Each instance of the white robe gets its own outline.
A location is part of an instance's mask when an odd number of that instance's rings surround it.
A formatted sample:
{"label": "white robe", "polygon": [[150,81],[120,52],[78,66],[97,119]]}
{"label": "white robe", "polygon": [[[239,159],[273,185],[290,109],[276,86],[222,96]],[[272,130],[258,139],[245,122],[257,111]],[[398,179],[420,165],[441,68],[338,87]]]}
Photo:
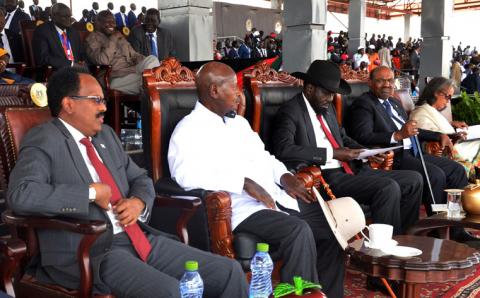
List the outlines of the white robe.
{"label": "white robe", "polygon": [[[427,103],[417,107],[412,111],[410,115],[410,119],[418,121],[417,122],[418,127],[427,130],[438,132],[445,134],[452,134],[456,132],[454,128],[444,116],[432,106]],[[460,157],[470,162],[477,156],[479,149],[480,141],[476,140],[472,140],[458,143],[453,146],[457,151]]]}
{"label": "white robe", "polygon": [[216,191],[226,191],[231,195],[232,203],[232,229],[253,213],[266,208],[264,204],[259,202],[246,193],[243,189],[245,177],[250,178],[264,188],[278,203],[287,208],[299,211],[298,202],[279,187],[281,176],[288,172],[285,166],[266,151],[263,143],[257,134],[251,128],[248,122],[243,117],[239,116],[232,118],[221,117],[209,110],[198,101],[193,111],[178,123],[170,139],[168,157],[169,167],[172,178],[184,188],[189,189],[199,188]]}

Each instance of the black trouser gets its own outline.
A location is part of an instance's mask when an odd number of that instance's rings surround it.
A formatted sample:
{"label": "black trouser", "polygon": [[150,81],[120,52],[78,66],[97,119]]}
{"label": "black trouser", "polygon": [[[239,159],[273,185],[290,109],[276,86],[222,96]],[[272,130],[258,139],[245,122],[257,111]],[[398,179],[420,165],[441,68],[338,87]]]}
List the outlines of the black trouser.
{"label": "black trouser", "polygon": [[422,196],[422,189],[423,185],[421,177],[418,173],[411,171],[394,171],[374,170],[364,165],[361,170],[355,175],[348,175],[342,169],[322,170],[322,173],[326,181],[330,186],[335,196],[340,197],[348,196],[353,197],[359,204],[369,205],[372,215],[372,219],[374,223],[381,223],[393,225],[395,235],[400,234],[405,231],[419,219],[419,209]]}
{"label": "black trouser", "polygon": [[[458,163],[450,159],[424,154],[424,158],[429,177],[436,203],[446,203],[446,194],[445,189],[454,188],[463,188],[469,183],[464,168]],[[404,150],[400,154],[396,155],[394,161],[394,169],[409,170],[416,171],[421,174],[424,180],[423,202],[429,216],[433,214],[431,207],[433,202],[429,191],[428,186],[421,162],[420,158],[415,158],[409,150]]]}

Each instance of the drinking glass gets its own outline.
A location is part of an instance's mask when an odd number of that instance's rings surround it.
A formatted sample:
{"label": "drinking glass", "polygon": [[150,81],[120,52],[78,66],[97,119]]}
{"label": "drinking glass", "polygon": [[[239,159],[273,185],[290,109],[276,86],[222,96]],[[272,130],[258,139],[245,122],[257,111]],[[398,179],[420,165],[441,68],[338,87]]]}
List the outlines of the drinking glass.
{"label": "drinking glass", "polygon": [[461,211],[462,210],[461,203],[461,193],[464,191],[461,189],[449,189],[445,190],[447,193],[447,217],[452,218],[462,218]]}

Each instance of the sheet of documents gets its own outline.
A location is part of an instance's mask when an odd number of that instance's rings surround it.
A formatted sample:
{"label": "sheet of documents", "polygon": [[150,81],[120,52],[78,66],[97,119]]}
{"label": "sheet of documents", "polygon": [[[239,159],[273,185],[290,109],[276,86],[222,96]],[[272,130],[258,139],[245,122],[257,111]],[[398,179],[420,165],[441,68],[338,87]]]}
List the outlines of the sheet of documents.
{"label": "sheet of documents", "polygon": [[382,148],[370,149],[366,149],[362,152],[359,155],[357,159],[365,159],[365,158],[379,154],[381,154],[391,150],[395,150],[396,149],[404,147],[402,146],[393,146],[395,147]]}
{"label": "sheet of documents", "polygon": [[472,125],[474,126],[470,126],[466,129],[457,129],[458,133],[459,132],[463,131],[467,133],[467,140],[480,139],[480,125]]}

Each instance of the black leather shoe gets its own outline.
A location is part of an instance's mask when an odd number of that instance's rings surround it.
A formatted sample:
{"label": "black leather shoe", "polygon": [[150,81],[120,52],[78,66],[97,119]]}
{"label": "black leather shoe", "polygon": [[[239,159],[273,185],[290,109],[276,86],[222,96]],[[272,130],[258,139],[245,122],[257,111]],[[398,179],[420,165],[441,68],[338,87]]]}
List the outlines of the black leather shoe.
{"label": "black leather shoe", "polygon": [[[367,276],[366,284],[369,291],[379,291],[388,296],[390,296],[390,294],[380,278],[376,277]],[[400,286],[399,282],[395,281],[387,280],[392,290],[397,297],[399,297],[400,291]]]}

